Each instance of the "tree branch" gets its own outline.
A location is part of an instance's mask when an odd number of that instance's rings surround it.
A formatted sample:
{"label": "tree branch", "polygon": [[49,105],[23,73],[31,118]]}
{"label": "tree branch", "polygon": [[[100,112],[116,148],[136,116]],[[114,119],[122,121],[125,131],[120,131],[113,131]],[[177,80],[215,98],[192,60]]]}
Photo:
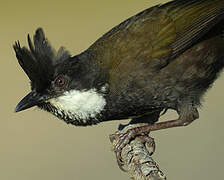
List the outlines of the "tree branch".
{"label": "tree branch", "polygon": [[[146,139],[153,139],[148,136],[144,135],[145,136],[141,136],[137,137],[129,142],[122,150],[121,157],[124,164],[122,167],[125,171],[127,171],[131,178],[135,180],[166,180],[166,178],[162,171],[159,168],[159,167],[155,161],[153,160],[152,155],[154,151],[153,144],[151,143],[146,143],[148,142],[144,140]],[[121,130],[117,131],[115,134],[125,133],[129,129],[134,128],[132,127],[142,126],[142,123],[141,125],[137,124],[130,124],[126,126]],[[111,142],[113,146],[113,151],[118,141],[117,137],[114,139],[110,138]]]}

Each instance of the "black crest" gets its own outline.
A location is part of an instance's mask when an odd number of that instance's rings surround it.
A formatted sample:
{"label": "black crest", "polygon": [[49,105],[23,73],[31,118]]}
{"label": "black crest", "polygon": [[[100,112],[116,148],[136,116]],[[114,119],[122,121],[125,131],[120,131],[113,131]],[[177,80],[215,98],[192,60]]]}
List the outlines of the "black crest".
{"label": "black crest", "polygon": [[69,58],[70,56],[69,52],[67,51],[62,47],[56,52],[54,48],[52,48],[52,47],[46,38],[42,29],[38,28],[33,38],[34,44],[32,42],[28,33],[28,41],[29,49],[25,47],[21,47],[19,41],[16,42],[13,46],[14,49],[16,53],[16,56],[20,65],[23,69],[31,81],[31,83],[32,89],[36,89],[37,91],[41,91],[48,86],[52,79],[54,74],[54,67],[56,64],[61,62]]}

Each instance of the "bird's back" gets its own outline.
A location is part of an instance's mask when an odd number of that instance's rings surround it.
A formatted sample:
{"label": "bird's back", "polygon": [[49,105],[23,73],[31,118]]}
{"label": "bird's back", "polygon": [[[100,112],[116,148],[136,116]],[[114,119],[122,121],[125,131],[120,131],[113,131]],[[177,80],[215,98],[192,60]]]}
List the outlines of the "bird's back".
{"label": "bird's back", "polygon": [[133,70],[137,71],[139,64],[144,64],[144,67],[149,67],[148,71],[152,71],[156,69],[166,66],[169,62],[195,43],[211,29],[216,24],[224,17],[224,0],[175,0],[163,5],[150,8],[130,18],[111,30],[94,43],[89,49],[98,62],[101,64],[102,68],[108,69],[112,75],[111,76],[113,79],[117,71],[125,73],[129,70]]}
{"label": "bird's back", "polygon": [[[213,71],[205,71],[206,67],[200,69],[201,60],[205,51],[212,53],[219,51],[223,46],[222,39],[218,38],[219,43],[216,43],[210,48],[214,51],[209,51],[209,40],[207,40],[202,51],[195,53],[197,50],[196,44],[202,43],[200,46],[203,46],[203,40],[211,38],[212,44],[215,41],[213,37],[221,35],[221,31],[213,32],[217,29],[217,25],[222,25],[222,20],[224,17],[224,0],[175,0],[166,4],[150,8],[132,17],[111,30],[94,43],[88,50],[102,68],[109,72],[109,80],[111,93],[116,95],[118,99],[126,98],[135,103],[137,99],[140,101],[148,96],[150,101],[158,94],[158,96],[164,96],[164,99],[160,97],[162,101],[177,101],[177,97],[182,96],[178,92],[182,90],[177,88],[183,88],[184,86],[178,86],[178,80],[183,81],[184,79],[179,79],[180,75],[185,71],[189,81],[191,81],[191,73],[195,73],[188,64],[195,63],[193,68],[197,67],[199,71],[203,71],[201,74]],[[210,79],[207,84],[202,85],[200,94],[202,94],[214,80],[217,75],[210,73],[211,76],[204,76],[201,82],[206,81],[206,77]],[[177,89],[177,92],[165,91],[165,89],[173,88],[175,85]],[[214,59],[219,57],[208,56],[210,59],[213,58],[214,62],[221,62]],[[158,91],[158,88],[163,88],[164,92]],[[193,93],[199,96],[199,91]],[[195,55],[199,56],[193,61]],[[125,94],[129,94],[129,97],[125,97]],[[193,51],[189,50],[194,46]],[[195,80],[200,84],[197,78]],[[160,107],[159,101],[156,101]]]}

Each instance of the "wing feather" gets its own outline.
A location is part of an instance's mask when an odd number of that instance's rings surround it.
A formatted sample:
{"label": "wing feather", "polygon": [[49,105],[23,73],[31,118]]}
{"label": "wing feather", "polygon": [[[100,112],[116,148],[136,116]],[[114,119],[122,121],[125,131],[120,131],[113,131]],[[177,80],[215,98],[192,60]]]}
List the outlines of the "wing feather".
{"label": "wing feather", "polygon": [[112,87],[118,92],[118,88],[124,89],[132,83],[130,82],[138,82],[138,86],[144,86],[145,79],[149,79],[155,73],[162,68],[166,67],[169,63],[203,37],[207,32],[224,18],[224,0],[175,0],[165,4],[150,8],[130,18],[114,28],[104,35],[91,46],[88,50],[93,58],[98,62],[102,68],[109,72],[109,80]]}
{"label": "wing feather", "polygon": [[205,34],[224,17],[224,0],[175,0],[160,6],[155,6],[144,11],[130,18],[111,30],[94,43],[89,50],[94,54],[95,58],[102,62],[103,68],[111,69],[112,71],[120,65],[122,61],[136,61],[137,64],[140,56],[142,59],[145,55],[145,61],[149,62],[159,58],[164,60],[163,64],[165,64],[180,54],[188,48]]}

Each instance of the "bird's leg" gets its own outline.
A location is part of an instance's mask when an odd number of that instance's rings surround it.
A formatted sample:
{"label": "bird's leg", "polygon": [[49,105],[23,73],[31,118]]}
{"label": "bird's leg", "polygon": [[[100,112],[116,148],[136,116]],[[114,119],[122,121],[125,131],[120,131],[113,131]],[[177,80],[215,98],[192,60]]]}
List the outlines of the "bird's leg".
{"label": "bird's leg", "polygon": [[162,115],[160,114],[163,109],[156,109],[150,112],[151,113],[143,114],[145,115],[138,117],[130,119],[132,120],[127,124],[119,124],[118,130],[120,131],[121,130],[130,125],[135,124],[140,124],[142,123],[147,124],[151,124],[151,125],[158,121],[160,116]]}
{"label": "bird's leg", "polygon": [[137,127],[127,130],[127,132],[118,134],[112,134],[110,137],[110,139],[118,138],[118,141],[115,147],[115,151],[117,158],[119,167],[122,169],[122,165],[123,165],[121,158],[121,152],[124,147],[129,143],[131,139],[135,138],[137,136],[143,136],[153,131],[170,128],[173,127],[187,126],[188,125],[196,119],[199,118],[199,114],[196,108],[195,108],[191,106],[186,107],[186,106],[184,107],[179,109],[178,114],[179,112],[179,118],[175,120],[168,121],[152,124],[154,125],[146,125],[138,127]]}

